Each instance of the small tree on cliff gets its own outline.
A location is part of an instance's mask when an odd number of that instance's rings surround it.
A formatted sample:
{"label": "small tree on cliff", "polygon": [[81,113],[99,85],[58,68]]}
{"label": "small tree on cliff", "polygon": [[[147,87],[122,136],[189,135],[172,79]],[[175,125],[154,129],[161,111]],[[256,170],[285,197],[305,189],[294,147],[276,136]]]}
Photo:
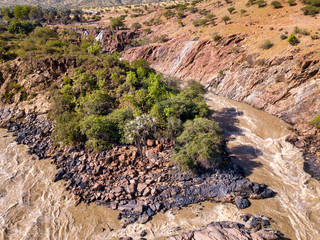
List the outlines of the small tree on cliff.
{"label": "small tree on cliff", "polygon": [[110,27],[114,30],[119,30],[119,28],[125,26],[124,21],[119,18],[112,18],[110,23]]}
{"label": "small tree on cliff", "polygon": [[226,16],[222,17],[222,19],[225,23],[226,25],[227,23],[227,22],[231,20],[230,17]]}
{"label": "small tree on cliff", "polygon": [[127,140],[131,143],[135,143],[142,157],[144,155],[143,148],[146,146],[147,136],[151,133],[155,126],[155,119],[150,116],[146,114],[137,117],[133,120],[126,124],[125,128],[125,132]]}

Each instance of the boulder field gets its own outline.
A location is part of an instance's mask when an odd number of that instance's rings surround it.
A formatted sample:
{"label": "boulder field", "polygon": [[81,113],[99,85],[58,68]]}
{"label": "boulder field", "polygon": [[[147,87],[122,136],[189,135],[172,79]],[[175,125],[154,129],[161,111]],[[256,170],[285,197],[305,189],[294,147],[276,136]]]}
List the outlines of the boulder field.
{"label": "boulder field", "polygon": [[144,223],[151,219],[157,212],[164,212],[172,208],[179,208],[187,205],[204,201],[225,202],[233,203],[240,209],[250,207],[250,199],[259,199],[272,197],[276,194],[264,184],[253,182],[243,177],[241,169],[237,166],[230,162],[226,152],[222,149],[222,154],[226,163],[224,168],[212,169],[196,172],[189,171],[183,172],[181,168],[172,164],[170,159],[173,143],[165,139],[156,140],[148,139],[145,156],[139,156],[137,148],[131,145],[121,146],[114,146],[109,150],[97,153],[86,149],[82,146],[59,148],[55,147],[50,137],[54,127],[44,116],[26,115],[18,121],[7,121],[7,130],[12,132],[16,142],[29,146],[29,154],[35,154],[38,159],[51,158],[53,163],[57,166],[58,171],[53,181],[58,181],[62,179],[66,180],[66,188],[74,194],[77,203],[82,201],[88,203],[93,202],[104,205],[111,209],[120,211],[118,218],[123,220],[123,226],[137,221]]}

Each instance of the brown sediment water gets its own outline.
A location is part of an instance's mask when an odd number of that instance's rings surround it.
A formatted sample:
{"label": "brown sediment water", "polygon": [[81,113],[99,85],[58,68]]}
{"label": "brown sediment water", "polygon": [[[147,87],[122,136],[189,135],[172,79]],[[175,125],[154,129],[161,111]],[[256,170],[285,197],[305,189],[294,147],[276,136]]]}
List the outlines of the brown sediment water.
{"label": "brown sediment water", "polygon": [[234,161],[243,168],[247,177],[252,181],[266,184],[278,194],[273,198],[261,200],[252,200],[252,206],[242,212],[255,213],[259,213],[273,218],[275,222],[273,226],[284,233],[286,237],[302,240],[315,240],[320,239],[320,184],[317,180],[312,179],[310,175],[303,171],[303,159],[302,154],[299,150],[289,143],[285,141],[286,136],[291,132],[288,129],[289,125],[283,121],[262,111],[253,108],[248,105],[217,96],[213,94],[208,94],[207,97],[209,106],[215,110],[214,117],[221,123],[221,127],[225,130],[230,139],[228,143],[228,148],[231,155],[235,156]]}
{"label": "brown sediment water", "polygon": [[232,204],[209,203],[197,204],[186,207],[181,210],[170,210],[164,214],[160,213],[154,216],[152,220],[145,224],[135,223],[123,228],[117,218],[118,212],[110,210],[103,206],[80,204],[76,207],[74,198],[65,190],[64,181],[53,183],[52,179],[57,171],[49,160],[34,161],[31,155],[27,155],[27,148],[14,142],[12,137],[4,130],[0,128],[0,239],[119,239],[119,237],[128,236],[138,239],[142,230],[147,230],[147,239],[163,239],[167,236],[195,229],[211,222],[224,220],[239,221],[241,213],[257,213],[272,217],[273,221],[272,227],[283,232],[285,236],[294,239],[320,239],[319,221],[320,211],[319,183],[302,170],[303,160],[300,151],[285,141],[285,137],[289,134],[288,125],[282,121],[263,112],[254,109],[248,105],[228,100],[209,93],[207,97],[209,105],[215,110],[214,118],[219,121],[229,137],[228,148],[235,161],[244,168],[247,177],[254,181],[267,184],[272,189],[278,193],[274,198],[259,200],[252,200],[252,207],[240,211]]}

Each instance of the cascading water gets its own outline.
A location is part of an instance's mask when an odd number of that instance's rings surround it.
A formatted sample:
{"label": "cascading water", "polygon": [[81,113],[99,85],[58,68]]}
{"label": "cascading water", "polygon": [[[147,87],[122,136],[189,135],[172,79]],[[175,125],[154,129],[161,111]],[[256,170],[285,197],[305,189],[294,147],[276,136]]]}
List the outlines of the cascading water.
{"label": "cascading water", "polygon": [[221,221],[225,220],[240,221],[240,213],[259,213],[273,218],[273,227],[283,232],[286,237],[303,240],[320,239],[319,221],[320,209],[319,183],[302,170],[303,158],[298,150],[285,141],[285,137],[289,132],[284,122],[261,111],[256,110],[247,105],[216,96],[208,93],[207,97],[209,105],[215,110],[214,118],[220,122],[222,127],[228,134],[229,139],[228,148],[235,161],[244,168],[246,175],[253,181],[268,184],[277,194],[274,198],[259,200],[252,200],[252,205],[249,209],[239,210],[232,204],[208,203],[192,205],[180,210],[171,210],[164,214],[159,213],[149,222],[143,225],[136,223],[121,229],[121,224],[117,219],[117,212],[109,210],[103,206],[79,204],[77,207],[73,198],[64,189],[64,181],[53,183],[52,179],[57,171],[54,166],[50,164],[50,160],[34,161],[31,156],[27,154],[27,148],[16,144],[5,130],[0,129],[0,239],[117,239],[124,236],[139,238],[141,230],[147,230],[147,239],[164,239],[166,236],[196,229],[213,221]]}
{"label": "cascading water", "polygon": [[192,48],[192,46],[197,42],[195,41],[189,41],[187,42],[186,42],[182,50],[177,58],[173,64],[172,68],[170,69],[170,73],[168,74],[174,74],[177,69],[182,61],[185,57],[186,53],[188,53]]}

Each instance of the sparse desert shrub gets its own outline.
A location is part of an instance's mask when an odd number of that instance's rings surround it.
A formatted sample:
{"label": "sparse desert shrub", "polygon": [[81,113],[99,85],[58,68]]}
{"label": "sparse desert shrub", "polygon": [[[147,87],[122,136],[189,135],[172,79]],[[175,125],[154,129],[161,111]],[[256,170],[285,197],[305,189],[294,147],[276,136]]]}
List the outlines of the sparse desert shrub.
{"label": "sparse desert shrub", "polygon": [[151,28],[147,28],[143,30],[144,32],[148,34],[149,33],[151,33]]}
{"label": "sparse desert shrub", "polygon": [[222,37],[216,32],[212,34],[212,37],[214,41],[217,41],[221,39]]}
{"label": "sparse desert shrub", "polygon": [[241,9],[240,12],[240,13],[242,17],[247,11],[245,9]]}
{"label": "sparse desert shrub", "polygon": [[226,10],[228,10],[231,15],[235,10],[235,8],[234,7],[230,7]]}
{"label": "sparse desert shrub", "polygon": [[195,27],[202,26],[203,26],[209,21],[205,19],[198,19],[196,20],[195,20],[192,22]]}
{"label": "sparse desert shrub", "polygon": [[209,11],[205,9],[202,9],[198,12],[202,15],[207,15]]}
{"label": "sparse desert shrub", "polygon": [[271,4],[275,9],[280,8],[282,8],[282,4],[278,1],[272,1]]}
{"label": "sparse desert shrub", "polygon": [[260,8],[267,6],[267,2],[263,0],[257,0],[255,4],[258,5],[259,9]]}
{"label": "sparse desert shrub", "polygon": [[284,34],[283,34],[279,37],[283,40],[284,40],[288,38],[288,36]]}
{"label": "sparse desert shrub", "polygon": [[319,13],[319,8],[314,6],[309,5],[307,6],[306,6],[300,9],[303,11],[304,15],[309,15],[314,16]]}
{"label": "sparse desert shrub", "polygon": [[225,16],[221,18],[223,22],[224,21],[226,25],[227,23],[227,22],[231,20],[229,16]]}
{"label": "sparse desert shrub", "polygon": [[311,37],[310,35],[311,39],[315,40],[320,38],[319,37],[318,35],[311,35]]}
{"label": "sparse desert shrub", "polygon": [[290,6],[295,6],[297,4],[296,1],[297,0],[289,0],[287,1]]}
{"label": "sparse desert shrub", "polygon": [[131,29],[137,30],[141,28],[141,24],[137,22],[136,22],[131,25]]}
{"label": "sparse desert shrub", "polygon": [[295,25],[294,32],[296,34],[301,34],[306,36],[310,35],[310,32],[306,29],[302,29],[296,26]]}
{"label": "sparse desert shrub", "polygon": [[291,34],[288,39],[288,42],[292,45],[298,45],[300,42],[297,37],[293,34]]}
{"label": "sparse desert shrub", "polygon": [[275,45],[269,40],[268,40],[264,42],[261,46],[262,49],[269,49]]}
{"label": "sparse desert shrub", "polygon": [[186,17],[184,13],[182,12],[177,12],[177,14],[176,15],[178,19],[181,19]]}
{"label": "sparse desert shrub", "polygon": [[190,7],[189,9],[190,13],[195,13],[199,10],[195,7]]}
{"label": "sparse desert shrub", "polygon": [[170,10],[168,10],[164,13],[164,17],[167,19],[171,18],[175,16],[175,13]]}

